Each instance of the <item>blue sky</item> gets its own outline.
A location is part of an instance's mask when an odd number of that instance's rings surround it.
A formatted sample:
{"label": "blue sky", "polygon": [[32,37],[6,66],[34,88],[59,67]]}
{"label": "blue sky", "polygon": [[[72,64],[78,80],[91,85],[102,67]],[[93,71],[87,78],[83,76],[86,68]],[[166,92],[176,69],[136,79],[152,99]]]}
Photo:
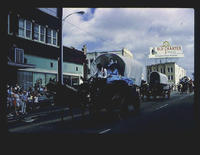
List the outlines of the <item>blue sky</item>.
{"label": "blue sky", "polygon": [[169,41],[171,45],[182,45],[185,57],[183,58],[176,59],[176,62],[187,71],[187,76],[188,74],[191,78],[194,71],[194,10],[189,8],[63,8],[63,17],[73,12],[80,11],[85,11],[85,14],[83,15],[74,14],[67,18],[63,26],[63,44],[66,46],[72,46],[78,49],[82,49],[82,47],[85,43],[87,46],[88,52],[100,51],[104,51],[121,50],[122,48],[126,48],[130,50],[133,54],[135,59],[141,62],[151,63],[153,61],[146,58],[149,53],[149,48],[154,47],[161,46],[164,41]]}

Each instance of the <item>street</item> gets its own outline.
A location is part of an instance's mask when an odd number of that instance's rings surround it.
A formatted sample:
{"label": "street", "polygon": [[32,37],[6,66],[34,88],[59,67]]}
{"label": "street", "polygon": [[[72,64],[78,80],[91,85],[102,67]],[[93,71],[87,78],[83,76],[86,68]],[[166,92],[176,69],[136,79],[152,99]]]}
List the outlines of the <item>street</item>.
{"label": "street", "polygon": [[125,117],[121,117],[117,112],[110,116],[104,111],[101,112],[99,117],[95,119],[91,118],[87,110],[85,114],[85,117],[81,117],[80,110],[76,109],[73,111],[74,115],[74,120],[69,114],[69,109],[65,107],[65,114],[63,123],[61,120],[60,108],[49,109],[29,115],[18,121],[8,121],[8,127],[10,133],[44,133],[79,134],[97,134],[101,135],[106,134],[112,134],[131,133],[135,134],[154,133],[162,133],[160,134],[169,133],[193,132],[195,128],[195,123],[193,113],[194,93],[186,93],[180,94],[179,92],[173,91],[171,95],[170,99],[161,99],[157,98],[156,100],[151,99],[147,101],[146,97],[141,103],[141,110],[139,114],[130,113]]}

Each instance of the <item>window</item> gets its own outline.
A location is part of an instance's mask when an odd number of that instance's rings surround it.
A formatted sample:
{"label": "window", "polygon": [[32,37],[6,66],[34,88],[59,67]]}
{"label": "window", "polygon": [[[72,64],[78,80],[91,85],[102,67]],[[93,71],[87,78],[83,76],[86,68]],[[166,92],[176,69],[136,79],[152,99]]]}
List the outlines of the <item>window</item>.
{"label": "window", "polygon": [[18,71],[17,74],[17,80],[20,86],[23,86],[21,87],[25,90],[28,90],[28,88],[33,86],[33,73],[31,72]]}
{"label": "window", "polygon": [[32,36],[32,23],[30,21],[26,20],[26,36],[27,38],[31,38]]}
{"label": "window", "polygon": [[19,48],[15,48],[15,62],[18,63],[24,63],[24,50]]}
{"label": "window", "polygon": [[79,83],[79,78],[77,77],[72,77],[72,86],[77,86]]}
{"label": "window", "polygon": [[168,72],[170,72],[170,68],[168,66]]}
{"label": "window", "polygon": [[173,68],[171,66],[171,72],[173,72]]}
{"label": "window", "polygon": [[34,40],[41,41],[41,42],[45,42],[45,27],[37,24],[35,24],[34,27]]}
{"label": "window", "polygon": [[53,45],[57,45],[57,34],[56,30],[53,30]]}
{"label": "window", "polygon": [[10,14],[8,14],[8,34],[10,34]]}
{"label": "window", "polygon": [[30,21],[20,18],[18,23],[19,29],[18,30],[18,34],[19,36],[31,39],[32,37],[32,23]]}
{"label": "window", "polygon": [[25,35],[24,36],[25,24],[25,20],[21,18],[19,19],[19,23],[18,27],[19,25],[18,35],[24,37]]}
{"label": "window", "polygon": [[163,72],[161,67],[161,74]]}
{"label": "window", "polygon": [[51,69],[53,67],[53,63],[51,61],[50,65]]}
{"label": "window", "polygon": [[40,25],[36,24],[34,26],[34,40],[38,40],[39,42],[39,26]]}
{"label": "window", "polygon": [[51,44],[52,40],[51,28],[50,30],[48,27],[47,32],[47,43],[50,44]]}
{"label": "window", "polygon": [[57,34],[56,30],[53,30],[49,28],[47,30],[47,42],[48,44],[57,45]]}
{"label": "window", "polygon": [[168,75],[168,80],[170,80],[170,75]]}
{"label": "window", "polygon": [[171,75],[171,80],[173,80],[173,75]]}
{"label": "window", "polygon": [[76,67],[76,71],[78,71],[78,67]]}
{"label": "window", "polygon": [[45,27],[44,26],[40,26],[40,40],[41,42],[45,42]]}

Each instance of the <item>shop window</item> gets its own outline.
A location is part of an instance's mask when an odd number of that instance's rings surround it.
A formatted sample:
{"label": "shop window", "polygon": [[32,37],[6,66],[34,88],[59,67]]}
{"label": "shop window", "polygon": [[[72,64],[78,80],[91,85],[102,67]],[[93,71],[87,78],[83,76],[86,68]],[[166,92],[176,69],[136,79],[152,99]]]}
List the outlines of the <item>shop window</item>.
{"label": "shop window", "polygon": [[72,86],[77,86],[79,84],[79,80],[78,77],[72,77]]}
{"label": "shop window", "polygon": [[28,87],[33,87],[33,73],[31,72],[18,71],[17,74],[17,80],[19,85],[23,87],[22,88],[25,90],[27,90],[30,88]]}

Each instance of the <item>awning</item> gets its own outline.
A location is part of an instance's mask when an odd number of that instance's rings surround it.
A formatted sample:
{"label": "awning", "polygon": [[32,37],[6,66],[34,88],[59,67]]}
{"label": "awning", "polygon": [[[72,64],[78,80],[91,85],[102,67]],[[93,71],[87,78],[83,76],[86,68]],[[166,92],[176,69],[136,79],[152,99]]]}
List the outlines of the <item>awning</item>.
{"label": "awning", "polygon": [[35,68],[35,65],[31,64],[21,64],[10,61],[8,61],[8,65],[14,67],[21,69],[22,68]]}

